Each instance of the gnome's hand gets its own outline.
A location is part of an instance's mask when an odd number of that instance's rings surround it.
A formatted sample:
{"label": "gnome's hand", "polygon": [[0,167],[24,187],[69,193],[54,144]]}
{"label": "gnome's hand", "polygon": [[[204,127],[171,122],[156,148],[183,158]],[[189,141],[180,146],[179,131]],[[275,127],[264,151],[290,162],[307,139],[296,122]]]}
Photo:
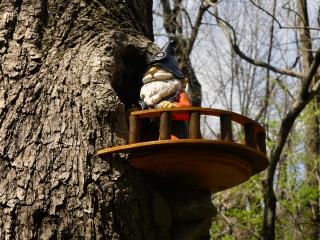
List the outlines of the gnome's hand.
{"label": "gnome's hand", "polygon": [[160,103],[158,107],[159,108],[172,108],[177,107],[177,105],[168,101],[164,101]]}

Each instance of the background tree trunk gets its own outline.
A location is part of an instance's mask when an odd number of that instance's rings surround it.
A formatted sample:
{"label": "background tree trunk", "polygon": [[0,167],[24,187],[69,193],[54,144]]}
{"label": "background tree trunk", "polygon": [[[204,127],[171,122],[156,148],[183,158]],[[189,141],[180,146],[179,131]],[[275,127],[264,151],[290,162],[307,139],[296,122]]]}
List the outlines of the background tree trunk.
{"label": "background tree trunk", "polygon": [[[151,0],[116,1],[112,0],[82,1],[78,0],[62,1],[2,1],[0,11],[1,15],[0,30],[0,184],[0,239],[154,239],[154,235],[147,198],[149,194],[144,181],[139,172],[131,168],[126,160],[126,155],[116,155],[103,161],[95,154],[104,147],[125,144],[127,137],[127,127],[124,107],[116,93],[127,106],[138,97],[141,78],[147,63],[147,55],[154,51],[152,27]],[[133,87],[130,92],[126,92],[123,86],[126,82]]]}
{"label": "background tree trunk", "polygon": [[[184,13],[185,9],[182,3],[182,0],[174,0],[171,4],[169,0],[160,0],[162,8],[162,13],[161,13],[163,20],[163,28],[165,29],[167,38],[171,40],[176,40],[177,44],[176,45],[175,52],[180,68],[184,74],[188,77],[189,81],[188,94],[191,100],[193,106],[200,107],[202,100],[202,92],[201,85],[196,75],[192,64],[190,58],[191,52],[195,42],[201,23],[205,11],[210,7],[206,4],[203,5],[203,0],[201,5],[197,11],[196,18],[193,26],[188,26],[188,24],[193,24],[190,22],[187,24],[182,18],[182,14]],[[190,27],[192,29],[189,34],[186,29]],[[190,37],[186,36],[190,34]]]}
{"label": "background tree trunk", "polygon": [[[320,184],[319,179],[320,175],[319,168],[318,159],[320,152],[320,142],[319,119],[319,115],[315,113],[318,111],[320,104],[320,94],[318,93],[307,110],[306,111],[309,116],[309,121],[307,121],[305,142],[306,148],[306,167],[305,171],[306,175],[306,182],[311,188],[318,189],[317,193],[310,198],[306,207],[306,212],[311,213],[309,218],[305,219],[304,222],[311,222],[305,237],[312,239],[319,239],[320,235],[320,230],[319,226],[320,220],[320,208],[319,210],[320,203],[319,188]],[[310,29],[306,28],[310,26],[309,21],[307,5],[307,1],[303,0],[297,2],[297,9],[300,17],[297,20],[301,29],[299,29],[301,44],[302,66],[305,72],[309,70],[313,60],[312,49],[312,40],[311,38]],[[311,85],[312,87],[316,82],[316,77],[315,75]]]}

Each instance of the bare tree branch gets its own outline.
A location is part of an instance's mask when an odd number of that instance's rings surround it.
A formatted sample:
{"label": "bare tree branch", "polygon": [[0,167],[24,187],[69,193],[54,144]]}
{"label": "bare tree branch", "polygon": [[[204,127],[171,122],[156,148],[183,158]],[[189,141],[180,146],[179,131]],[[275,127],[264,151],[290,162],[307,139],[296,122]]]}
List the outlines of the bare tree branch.
{"label": "bare tree branch", "polygon": [[288,4],[288,2],[291,2],[289,1],[288,1],[281,7],[288,10],[289,11],[291,11],[295,13],[303,23],[304,26],[309,25],[307,24],[306,23],[304,19],[303,16],[302,16],[296,11],[290,8],[284,6]]}
{"label": "bare tree branch", "polygon": [[[273,66],[262,61],[256,60],[249,57],[242,52],[237,44],[236,35],[234,30],[232,26],[226,22],[221,19],[218,14],[217,8],[215,3],[213,3],[208,0],[206,0],[207,3],[214,8],[215,12],[216,13],[213,13],[209,11],[208,12],[216,18],[218,24],[223,31],[226,37],[229,41],[233,49],[241,58],[254,65],[266,68],[274,72],[287,75],[298,78],[302,78],[305,77],[304,74],[287,69],[284,69]],[[227,28],[222,22],[222,21],[231,29],[233,34],[233,39],[231,36]]]}
{"label": "bare tree branch", "polygon": [[279,28],[286,29],[304,29],[315,30],[319,30],[320,32],[320,28],[311,27],[305,26],[306,27],[292,26],[282,26]]}
{"label": "bare tree branch", "polygon": [[[276,139],[275,146],[272,150],[270,156],[270,166],[268,170],[271,174],[267,174],[270,176],[273,176],[275,172],[277,163],[279,161],[282,150],[292,126],[296,118],[301,112],[304,108],[314,97],[320,90],[320,79],[314,84],[313,88],[309,91],[310,84],[312,79],[315,75],[320,64],[320,48],[319,48],[314,58],[310,68],[304,79],[300,89],[298,93],[298,97],[295,101],[283,120],[278,134]],[[271,183],[273,182],[271,179]]]}
{"label": "bare tree branch", "polygon": [[209,7],[201,5],[198,11],[198,14],[194,25],[193,26],[190,19],[187,13],[188,20],[192,28],[191,35],[189,39],[183,36],[183,29],[182,12],[186,10],[182,8],[181,4],[182,0],[173,0],[173,9],[171,9],[170,2],[169,0],[160,0],[163,8],[164,23],[163,24],[166,30],[168,38],[171,40],[175,39],[178,43],[175,50],[179,61],[181,70],[188,76],[189,80],[189,88],[188,93],[192,101],[192,106],[201,106],[201,101],[202,97],[201,92],[201,85],[197,79],[192,66],[189,56],[191,52],[201,24],[201,20],[204,13]]}
{"label": "bare tree branch", "polygon": [[169,0],[161,0],[161,2],[163,10],[163,24],[165,28],[167,33],[170,34],[174,34],[174,26],[175,24],[173,22],[171,9]]}
{"label": "bare tree branch", "polygon": [[[303,80],[301,86],[301,99],[308,99],[311,97],[313,98],[314,96],[309,90],[312,80],[315,75],[316,74],[320,64],[320,48],[318,48],[318,49],[315,56],[314,57],[308,72]],[[318,80],[315,84],[315,86],[320,83],[319,82],[320,80]],[[316,86],[315,91],[317,88]]]}
{"label": "bare tree branch", "polygon": [[[305,29],[316,30],[320,30],[320,28],[311,27],[307,26],[306,25],[304,20],[302,20],[304,24],[304,26],[303,27],[299,26],[282,26],[280,22],[275,18],[273,14],[270,13],[260,6],[256,4],[253,0],[250,0],[251,3],[259,9],[264,12],[269,16],[274,19],[275,23],[276,21],[280,29]],[[303,18],[295,11],[290,8],[284,7],[287,3],[286,3],[282,6],[285,10],[286,9],[293,12],[297,15],[298,15],[301,20]]]}
{"label": "bare tree branch", "polygon": [[192,29],[191,35],[185,50],[184,49],[184,54],[185,56],[189,56],[191,52],[195,41],[197,37],[199,28],[200,28],[201,22],[203,15],[208,9],[210,6],[207,4],[203,5],[201,5],[198,11],[195,23],[193,28]]}
{"label": "bare tree branch", "polygon": [[194,29],[192,22],[192,21],[189,14],[186,10],[185,8],[181,8],[181,12],[182,10],[186,15],[189,23],[192,29],[193,27]]}
{"label": "bare tree branch", "polygon": [[174,21],[176,24],[176,35],[179,37],[177,38],[182,38],[183,34],[183,28],[181,10],[181,1],[183,0],[174,0],[174,7],[172,12],[174,20]]}
{"label": "bare tree branch", "polygon": [[[283,75],[282,73],[281,75],[280,75],[274,79],[274,81],[271,86],[269,92],[271,92],[274,88],[276,85],[277,82],[278,84],[283,91],[290,96],[290,98],[294,101],[296,100],[295,96],[291,93],[287,86],[286,87],[280,79]],[[257,121],[261,118],[263,113],[266,109],[269,101],[268,96],[264,97],[266,98],[262,107],[259,112],[256,116],[254,120]],[[294,65],[296,65],[295,63]]]}
{"label": "bare tree branch", "polygon": [[271,14],[267,11],[255,3],[251,0],[250,1],[251,3],[259,9],[264,12],[268,15],[276,22],[277,22],[277,23],[281,29],[281,24],[280,23],[274,16],[274,14]]}
{"label": "bare tree branch", "polygon": [[[266,85],[265,90],[265,96],[263,102],[263,106],[260,110],[258,115],[256,117],[257,121],[262,115],[263,114],[265,114],[267,110],[269,105],[269,101],[271,92],[272,87],[273,89],[274,83],[270,89],[270,78],[271,78],[270,74],[270,70],[268,70],[267,73]],[[271,60],[273,46],[274,36],[274,27],[276,20],[277,19],[273,19],[272,22],[270,29],[269,49],[268,54],[267,63],[270,64]],[[272,12],[273,16],[274,15],[276,8],[276,3],[275,5],[276,0],[274,0]],[[279,80],[279,77],[275,78]]]}

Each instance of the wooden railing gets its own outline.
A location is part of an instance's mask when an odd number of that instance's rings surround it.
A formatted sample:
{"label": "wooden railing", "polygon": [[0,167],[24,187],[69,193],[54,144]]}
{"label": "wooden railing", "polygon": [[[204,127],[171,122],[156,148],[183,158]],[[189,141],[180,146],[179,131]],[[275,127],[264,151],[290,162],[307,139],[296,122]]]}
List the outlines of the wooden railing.
{"label": "wooden railing", "polygon": [[245,139],[245,145],[258,150],[265,154],[266,154],[266,146],[265,142],[266,136],[264,128],[260,124],[249,118],[233,112],[217,109],[193,107],[187,108],[154,109],[132,112],[130,117],[129,136],[129,144],[138,143],[140,138],[140,118],[160,117],[159,140],[169,140],[171,137],[171,115],[182,114],[189,114],[189,139],[201,139],[200,124],[200,115],[206,115],[220,117],[221,140],[232,142],[232,121],[240,124],[244,127]]}

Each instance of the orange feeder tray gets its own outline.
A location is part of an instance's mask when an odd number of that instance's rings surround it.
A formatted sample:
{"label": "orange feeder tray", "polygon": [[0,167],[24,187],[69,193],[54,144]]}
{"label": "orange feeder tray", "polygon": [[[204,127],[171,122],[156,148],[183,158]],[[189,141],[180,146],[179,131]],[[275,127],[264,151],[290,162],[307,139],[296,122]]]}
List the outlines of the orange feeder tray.
{"label": "orange feeder tray", "polygon": [[[256,122],[244,116],[228,111],[216,109],[192,107],[188,108],[158,109],[133,112],[130,117],[130,127],[129,144],[100,150],[98,153],[101,157],[106,154],[119,153],[129,153],[128,160],[133,167],[143,170],[154,184],[169,184],[180,188],[189,189],[209,190],[213,193],[228,189],[247,181],[250,177],[259,173],[266,169],[270,165],[266,155],[265,134],[264,128]],[[160,116],[160,140],[156,141],[143,142],[139,142],[139,135],[140,131],[139,126],[140,118],[153,117]],[[209,140],[200,138],[200,115],[208,115],[220,117],[221,129],[221,140]],[[183,114],[188,113],[190,117],[189,126],[189,139],[169,140],[171,135],[170,129],[171,123],[171,114]],[[232,121],[244,126],[246,144],[241,144],[232,141]]]}

